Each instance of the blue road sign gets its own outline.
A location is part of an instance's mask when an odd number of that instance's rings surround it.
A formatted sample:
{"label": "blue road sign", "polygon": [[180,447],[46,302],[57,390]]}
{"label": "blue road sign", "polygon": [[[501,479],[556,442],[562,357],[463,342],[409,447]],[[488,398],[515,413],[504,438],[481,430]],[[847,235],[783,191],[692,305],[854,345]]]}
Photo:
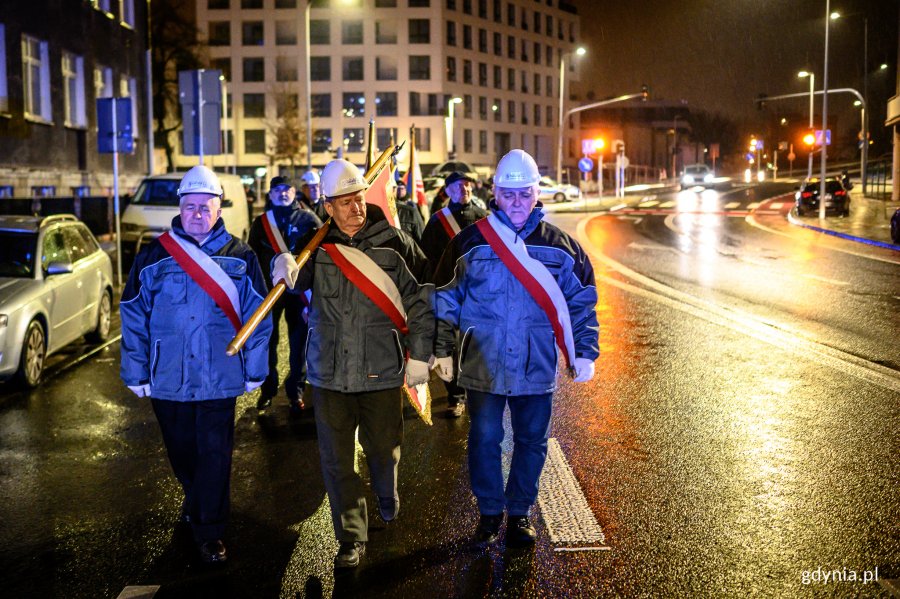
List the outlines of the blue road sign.
{"label": "blue road sign", "polygon": [[133,125],[132,121],[131,98],[101,98],[96,100],[98,125],[98,153],[110,153],[117,152],[130,154],[134,152]]}
{"label": "blue road sign", "polygon": [[594,161],[587,157],[583,157],[583,158],[579,160],[578,165],[579,170],[584,173],[588,173],[593,171],[594,167]]}

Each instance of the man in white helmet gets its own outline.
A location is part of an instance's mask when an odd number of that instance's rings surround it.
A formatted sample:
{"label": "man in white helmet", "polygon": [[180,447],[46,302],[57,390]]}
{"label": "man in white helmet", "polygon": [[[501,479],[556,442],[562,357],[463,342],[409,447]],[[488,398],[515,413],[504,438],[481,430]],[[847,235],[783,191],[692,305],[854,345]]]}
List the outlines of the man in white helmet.
{"label": "man in white helmet", "polygon": [[261,385],[268,371],[267,358],[271,321],[266,317],[245,344],[240,356],[227,357],[226,348],[240,326],[261,303],[268,290],[256,257],[250,248],[228,232],[221,218],[222,187],[214,172],[200,165],[187,172],[179,185],[180,214],[173,219],[172,228],[137,254],[119,306],[122,326],[121,357],[121,378],[136,396],[151,398],[174,474],[185,491],[180,522],[190,526],[202,560],[209,563],[225,562],[227,555],[223,539],[229,512],[229,495],[236,397]]}
{"label": "man in white helmet", "polygon": [[341,159],[328,163],[321,180],[328,213],[334,221],[319,247],[299,272],[292,255],[284,252],[273,260],[273,281],[283,280],[296,291],[312,289],[307,347],[307,373],[315,416],[323,475],[330,502],[334,532],[341,545],[334,564],[340,568],[356,567],[367,543],[368,524],[365,491],[354,466],[356,432],[365,452],[380,514],[385,523],[395,519],[400,506],[396,480],[403,431],[401,385],[428,382],[435,319],[431,305],[432,286],[425,283],[427,263],[419,248],[406,233],[391,226],[377,206],[365,204],[365,177],[355,165]]}
{"label": "man in white helmet", "polygon": [[[575,382],[587,382],[593,377],[595,360],[599,357],[596,307],[597,297],[592,266],[579,244],[560,229],[543,221],[538,196],[539,171],[532,157],[522,150],[513,150],[501,159],[496,170],[491,215],[464,229],[451,240],[434,274],[437,328],[435,343],[436,369],[443,380],[450,381],[458,364],[458,384],[466,390],[471,423],[468,441],[470,481],[481,515],[475,539],[481,543],[497,542],[505,511],[508,515],[506,540],[510,544],[532,544],[536,534],[529,521],[529,512],[537,497],[538,483],[546,456],[552,404],[559,357]],[[503,411],[509,405],[514,441],[509,479],[504,489],[500,449],[504,437]],[[454,364],[453,351],[459,351],[458,363]],[[456,349],[457,333],[462,337]]]}
{"label": "man in white helmet", "polygon": [[327,220],[328,216],[325,210],[323,199],[321,195],[320,178],[319,174],[314,170],[308,170],[302,175],[301,180],[302,181],[300,190],[301,194],[300,201],[318,217],[323,222]]}

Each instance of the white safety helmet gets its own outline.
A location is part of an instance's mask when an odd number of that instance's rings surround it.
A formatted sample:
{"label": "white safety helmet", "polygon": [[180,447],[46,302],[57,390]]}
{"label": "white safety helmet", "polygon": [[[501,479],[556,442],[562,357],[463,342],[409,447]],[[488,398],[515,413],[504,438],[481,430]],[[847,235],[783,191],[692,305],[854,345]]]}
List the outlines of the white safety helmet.
{"label": "white safety helmet", "polygon": [[212,170],[203,165],[199,165],[192,168],[185,174],[180,183],[177,192],[179,197],[192,193],[205,193],[221,197],[224,192],[220,181],[218,177]]}
{"label": "white safety helmet", "polygon": [[328,163],[323,171],[321,179],[321,193],[329,199],[344,195],[355,193],[364,190],[368,187],[363,174],[357,166],[343,159],[335,159]]}
{"label": "white safety helmet", "polygon": [[499,162],[493,179],[494,185],[504,188],[515,189],[522,189],[537,185],[541,177],[534,159],[527,153],[520,149],[515,149],[503,156]]}
{"label": "white safety helmet", "polygon": [[320,178],[317,172],[313,170],[309,170],[303,174],[301,178],[304,183],[308,185],[320,185]]}

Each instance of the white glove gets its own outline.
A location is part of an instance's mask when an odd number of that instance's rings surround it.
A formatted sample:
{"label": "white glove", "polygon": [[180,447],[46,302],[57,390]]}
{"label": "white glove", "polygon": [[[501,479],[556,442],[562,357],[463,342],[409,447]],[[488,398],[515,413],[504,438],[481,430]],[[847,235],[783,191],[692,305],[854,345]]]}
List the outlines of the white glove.
{"label": "white glove", "polygon": [[272,269],[272,281],[277,284],[279,281],[283,280],[289,289],[293,289],[294,287],[300,270],[293,255],[286,252],[277,255],[274,259]]}
{"label": "white glove", "polygon": [[580,383],[589,381],[593,378],[595,371],[594,361],[584,358],[576,358],[574,366],[575,374],[574,382],[578,382]]}
{"label": "white glove", "polygon": [[139,397],[150,397],[150,384],[144,384],[146,385],[128,386],[129,389]]}
{"label": "white glove", "polygon": [[406,366],[406,381],[408,386],[414,386],[428,382],[430,373],[428,363],[413,359],[408,359]]}
{"label": "white glove", "polygon": [[255,382],[251,381],[247,381],[245,384],[245,393],[249,393],[260,387],[263,383],[263,381]]}
{"label": "white glove", "polygon": [[452,382],[454,372],[453,357],[451,356],[446,356],[448,357],[436,358],[432,367],[432,369],[436,370],[439,377],[446,382]]}

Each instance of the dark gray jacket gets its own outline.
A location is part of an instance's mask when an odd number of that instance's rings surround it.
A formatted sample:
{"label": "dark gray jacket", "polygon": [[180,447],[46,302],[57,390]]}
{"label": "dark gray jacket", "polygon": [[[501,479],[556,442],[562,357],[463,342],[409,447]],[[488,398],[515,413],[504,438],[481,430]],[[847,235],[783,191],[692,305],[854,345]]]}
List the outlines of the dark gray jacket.
{"label": "dark gray jacket", "polygon": [[367,223],[352,239],[333,225],[321,243],[343,244],[361,250],[387,273],[399,290],[407,316],[408,334],[404,335],[381,310],[345,277],[326,252],[320,246],[301,270],[294,291],[312,290],[307,347],[307,378],[312,385],[346,393],[398,388],[404,383],[406,350],[412,359],[426,361],[431,357],[435,324],[432,303],[433,286],[427,280],[427,262],[420,249],[406,233],[390,226],[380,209],[370,204],[367,208]]}

